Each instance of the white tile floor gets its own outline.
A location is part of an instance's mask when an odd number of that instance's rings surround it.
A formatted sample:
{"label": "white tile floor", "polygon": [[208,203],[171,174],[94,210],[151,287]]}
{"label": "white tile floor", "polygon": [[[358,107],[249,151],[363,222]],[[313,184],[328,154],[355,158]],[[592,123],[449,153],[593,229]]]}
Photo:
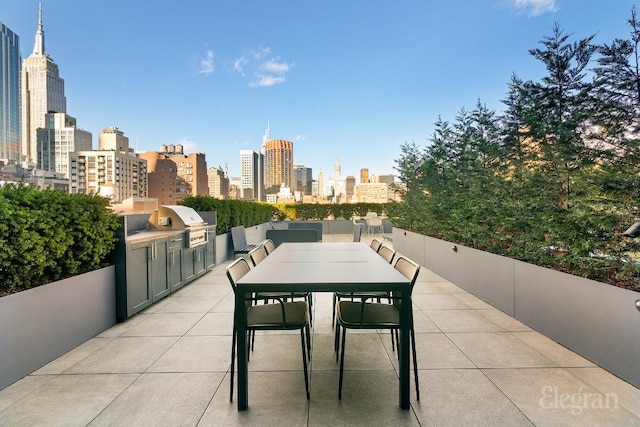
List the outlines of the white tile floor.
{"label": "white tile floor", "polygon": [[[311,401],[305,399],[299,336],[294,333],[259,333],[250,363],[249,411],[238,412],[235,403],[229,403],[229,372],[233,300],[223,264],[196,281],[125,322],[120,323],[0,392],[0,426],[58,425],[63,426],[139,426],[202,426],[227,425],[286,426],[362,425],[371,426],[442,425],[565,425],[640,426],[640,390],[625,382],[423,268],[413,293],[421,396],[419,403],[413,393],[411,409],[405,412],[398,407],[397,358],[392,350],[388,332],[348,331],[343,400],[337,399],[338,365],[335,360],[331,322],[331,295],[316,294],[311,369]],[[347,235],[324,235],[324,240],[351,240]]]}

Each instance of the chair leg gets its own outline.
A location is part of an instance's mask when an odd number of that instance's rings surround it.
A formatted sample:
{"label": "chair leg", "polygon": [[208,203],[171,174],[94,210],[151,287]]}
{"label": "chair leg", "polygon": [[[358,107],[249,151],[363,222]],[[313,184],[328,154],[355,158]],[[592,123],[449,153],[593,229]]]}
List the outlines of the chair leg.
{"label": "chair leg", "polygon": [[346,343],[346,332],[347,328],[343,328],[342,335],[341,353],[340,364],[339,385],[339,400],[341,400],[342,392],[343,377],[344,367],[345,341]]}
{"label": "chair leg", "polygon": [[333,293],[332,312],[332,328],[334,327],[336,315],[336,309],[337,297],[335,292]]}
{"label": "chair leg", "polygon": [[340,325],[336,322],[335,329],[334,348],[334,350],[336,354],[336,362],[340,361],[339,360],[339,351],[340,345],[339,347],[340,333]]}
{"label": "chair leg", "polygon": [[232,353],[231,357],[230,378],[230,402],[233,402],[234,379],[235,361],[235,353],[236,335],[235,320],[234,318],[234,323],[232,337]]}
{"label": "chair leg", "polygon": [[303,364],[304,376],[305,382],[306,396],[308,400],[310,399],[309,384],[308,374],[307,361],[306,347],[305,340],[305,332],[301,329],[300,328],[301,340],[302,354]]}
{"label": "chair leg", "polygon": [[417,399],[419,402],[420,398],[419,383],[418,374],[418,370],[416,353],[415,334],[413,327],[412,327],[410,331],[411,333],[412,353],[414,369],[414,376],[416,392]]}
{"label": "chair leg", "polygon": [[308,360],[311,360],[311,343],[310,326],[308,325],[303,329],[305,329],[306,337],[306,342],[308,354]]}

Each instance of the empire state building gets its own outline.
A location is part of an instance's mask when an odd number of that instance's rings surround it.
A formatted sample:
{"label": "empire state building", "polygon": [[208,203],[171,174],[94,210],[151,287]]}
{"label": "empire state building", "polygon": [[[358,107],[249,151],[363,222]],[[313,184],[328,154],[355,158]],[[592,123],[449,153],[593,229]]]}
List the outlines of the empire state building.
{"label": "empire state building", "polygon": [[45,115],[50,112],[66,113],[66,98],[64,94],[64,81],[59,75],[58,67],[45,51],[45,43],[42,19],[42,9],[40,5],[38,29],[36,33],[34,49],[30,56],[23,61],[22,74],[21,100],[22,104],[22,153],[23,159],[28,166],[35,166],[38,157],[37,128],[45,128]]}

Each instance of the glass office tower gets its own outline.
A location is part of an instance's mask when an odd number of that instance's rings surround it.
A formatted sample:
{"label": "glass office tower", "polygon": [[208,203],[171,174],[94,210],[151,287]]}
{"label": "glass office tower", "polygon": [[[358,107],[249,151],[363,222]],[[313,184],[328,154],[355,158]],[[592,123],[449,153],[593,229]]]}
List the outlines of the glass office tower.
{"label": "glass office tower", "polygon": [[6,164],[20,162],[21,141],[20,116],[20,67],[21,59],[20,52],[19,37],[0,21],[0,160]]}

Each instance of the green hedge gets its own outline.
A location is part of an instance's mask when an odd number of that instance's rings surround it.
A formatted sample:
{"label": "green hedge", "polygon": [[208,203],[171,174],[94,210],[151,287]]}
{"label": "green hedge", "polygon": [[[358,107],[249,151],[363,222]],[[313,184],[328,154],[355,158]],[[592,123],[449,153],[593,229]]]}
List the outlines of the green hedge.
{"label": "green hedge", "polygon": [[[71,194],[56,190],[41,190],[25,184],[9,184],[0,188],[0,245],[3,249],[0,253],[0,295],[5,295],[100,268],[109,264],[109,257],[113,250],[117,239],[115,232],[119,226],[118,216],[110,210],[107,199],[95,195]],[[387,205],[366,203],[358,204],[288,204],[272,205],[259,202],[216,199],[204,196],[185,198],[180,204],[193,208],[197,211],[217,211],[217,234],[227,233],[231,227],[241,225],[248,227],[275,220],[302,220],[349,219],[353,216],[363,216],[371,210],[384,215]]]}
{"label": "green hedge", "polygon": [[281,221],[286,220],[301,220],[350,219],[354,216],[363,216],[370,211],[374,211],[381,215],[386,213],[386,205],[377,203],[339,204],[278,204],[272,205],[264,203],[251,201],[227,200],[216,199],[208,196],[196,196],[183,199],[180,204],[190,207],[197,211],[217,211],[217,234],[227,233],[231,227],[241,225],[248,227],[275,220]]}
{"label": "green hedge", "polygon": [[116,240],[115,231],[119,225],[118,218],[109,208],[107,200],[98,196],[78,194],[70,194],[57,190],[41,190],[31,186],[22,184],[9,184],[0,188],[0,245],[3,249],[0,253],[0,295],[8,294],[100,268],[109,264],[107,260],[115,245]]}
{"label": "green hedge", "polygon": [[366,203],[348,204],[276,204],[275,206],[281,214],[278,219],[283,220],[287,219],[294,220],[322,220],[327,219],[344,220],[348,220],[355,216],[365,216],[367,212],[373,211],[381,215],[386,213],[386,205],[378,203]]}
{"label": "green hedge", "polygon": [[217,211],[217,221],[216,234],[223,234],[229,232],[232,227],[240,225],[247,227],[271,221],[276,217],[274,207],[265,203],[246,201],[218,199],[206,196],[194,196],[183,199],[179,204],[190,207],[199,212],[213,211]]}

